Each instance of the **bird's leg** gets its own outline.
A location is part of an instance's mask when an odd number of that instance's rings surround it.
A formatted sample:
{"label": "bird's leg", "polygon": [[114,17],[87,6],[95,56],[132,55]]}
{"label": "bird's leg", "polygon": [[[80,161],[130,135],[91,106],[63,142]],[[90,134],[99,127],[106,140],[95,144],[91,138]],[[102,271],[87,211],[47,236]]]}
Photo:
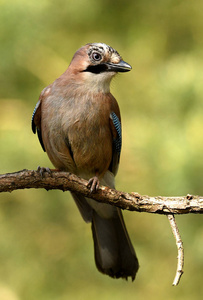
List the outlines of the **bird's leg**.
{"label": "bird's leg", "polygon": [[90,188],[90,193],[92,193],[96,191],[97,191],[98,187],[99,189],[99,184],[100,184],[99,180],[97,176],[93,176],[95,177],[90,178],[88,182],[87,187]]}

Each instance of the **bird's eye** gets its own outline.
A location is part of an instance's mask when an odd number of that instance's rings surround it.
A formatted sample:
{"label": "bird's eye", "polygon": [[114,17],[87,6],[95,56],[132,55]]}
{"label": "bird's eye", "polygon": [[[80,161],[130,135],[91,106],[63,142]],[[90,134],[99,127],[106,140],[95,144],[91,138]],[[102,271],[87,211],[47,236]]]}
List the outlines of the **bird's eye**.
{"label": "bird's eye", "polygon": [[98,61],[102,59],[102,58],[101,54],[97,52],[93,52],[92,54],[92,58],[96,61]]}

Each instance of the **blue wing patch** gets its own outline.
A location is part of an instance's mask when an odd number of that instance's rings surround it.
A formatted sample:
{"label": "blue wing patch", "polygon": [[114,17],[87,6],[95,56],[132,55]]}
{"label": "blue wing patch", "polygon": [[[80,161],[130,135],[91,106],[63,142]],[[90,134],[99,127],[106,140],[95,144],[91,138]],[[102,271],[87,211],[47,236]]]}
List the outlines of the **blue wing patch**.
{"label": "blue wing patch", "polygon": [[31,121],[32,129],[32,130],[35,135],[36,131],[36,126],[34,122],[34,120],[35,114],[38,108],[39,108],[40,102],[41,101],[38,101],[35,107],[33,112]]}
{"label": "blue wing patch", "polygon": [[[39,116],[40,114],[40,118],[41,118],[41,113],[39,114],[39,111],[36,110],[40,109],[39,106],[40,108],[41,101],[39,100],[36,105],[34,110],[32,116],[31,124],[33,133],[35,134],[37,131],[38,138],[43,150],[46,152],[42,138],[42,136],[40,128],[38,128],[35,123],[36,120],[34,120],[38,117],[38,120],[39,118],[39,117],[35,115],[37,115],[37,112]],[[40,127],[42,126],[40,124],[40,126],[38,125]],[[38,121],[39,123],[39,119]],[[40,121],[41,123],[41,120]]]}
{"label": "blue wing patch", "polygon": [[119,156],[121,152],[122,140],[122,136],[121,123],[119,119],[115,113],[113,111],[110,115],[111,118],[114,126],[118,135],[117,138],[114,138],[113,141],[115,149],[119,154]]}

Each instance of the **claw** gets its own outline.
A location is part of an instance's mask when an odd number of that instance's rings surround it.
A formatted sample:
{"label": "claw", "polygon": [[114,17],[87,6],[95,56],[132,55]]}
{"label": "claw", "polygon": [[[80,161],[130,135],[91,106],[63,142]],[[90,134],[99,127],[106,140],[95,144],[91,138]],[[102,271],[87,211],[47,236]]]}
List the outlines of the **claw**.
{"label": "claw", "polygon": [[45,173],[47,172],[48,173],[51,175],[51,171],[50,168],[46,167],[47,168],[38,166],[37,171],[37,173],[38,171],[41,176],[41,178],[43,178]]}
{"label": "claw", "polygon": [[92,193],[98,190],[100,182],[99,181],[98,177],[95,176],[91,178],[88,182],[87,187],[90,188],[90,193]]}

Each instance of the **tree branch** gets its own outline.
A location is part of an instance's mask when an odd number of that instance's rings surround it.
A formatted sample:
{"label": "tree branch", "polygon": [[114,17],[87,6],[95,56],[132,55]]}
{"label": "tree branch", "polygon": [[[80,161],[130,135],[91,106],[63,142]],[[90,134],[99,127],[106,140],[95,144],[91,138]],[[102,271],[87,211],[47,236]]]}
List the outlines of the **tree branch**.
{"label": "tree branch", "polygon": [[11,192],[18,189],[43,188],[47,190],[58,189],[64,191],[74,191],[88,197],[100,202],[107,203],[127,210],[160,214],[178,214],[199,213],[203,213],[203,197],[190,195],[178,197],[164,197],[160,196],[154,197],[150,197],[146,195],[140,195],[137,193],[127,193],[108,188],[104,186],[100,186],[97,192],[90,195],[90,191],[87,187],[87,181],[78,177],[74,174],[52,170],[51,174],[45,172],[43,178],[38,171],[30,170],[22,170],[18,172],[10,173],[0,175],[0,192]]}
{"label": "tree branch", "polygon": [[167,215],[173,234],[175,238],[178,251],[178,256],[177,269],[173,285],[177,285],[178,284],[183,273],[184,257],[183,245],[175,219],[174,214],[203,213],[203,197],[190,195],[179,197],[164,197],[158,196],[156,197],[142,196],[135,192],[127,193],[103,186],[100,186],[96,192],[91,194],[87,186],[87,181],[78,177],[74,174],[53,170],[42,173],[32,170],[22,170],[18,172],[10,173],[0,175],[0,192],[11,192],[18,189],[43,188],[47,190],[58,189],[66,192],[67,190],[79,193],[86,197],[90,197],[95,200],[104,203],[110,204],[126,210],[162,214]]}

